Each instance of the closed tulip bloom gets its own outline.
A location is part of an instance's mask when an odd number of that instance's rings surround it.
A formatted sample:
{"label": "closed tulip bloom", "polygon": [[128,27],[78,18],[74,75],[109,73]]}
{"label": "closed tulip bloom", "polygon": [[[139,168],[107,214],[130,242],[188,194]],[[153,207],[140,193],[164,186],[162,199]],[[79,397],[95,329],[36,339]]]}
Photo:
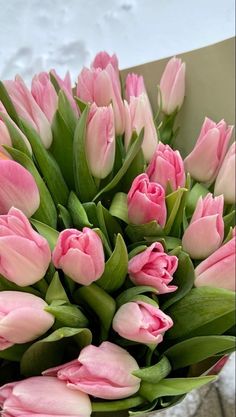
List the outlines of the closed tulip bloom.
{"label": "closed tulip bloom", "polygon": [[103,70],[110,64],[112,65],[118,76],[119,78],[119,68],[118,59],[116,55],[117,54],[110,55],[106,52],[104,51],[100,51],[95,57],[91,65],[91,68],[99,68]]}
{"label": "closed tulip bloom", "polygon": [[31,217],[36,211],[39,207],[40,203],[40,198],[38,188],[34,179],[31,173],[24,168],[23,166],[16,162],[7,158],[4,154],[0,154],[0,185],[1,183],[0,192],[0,214],[6,214],[12,206],[14,206],[22,211],[27,217]]}
{"label": "closed tulip bloom", "polygon": [[15,81],[4,81],[4,85],[14,105],[19,116],[27,122],[38,132],[43,143],[46,148],[49,148],[52,142],[52,134],[50,125],[48,120],[43,112],[26,86],[24,82],[20,76],[16,76]]}
{"label": "closed tulip bloom", "polygon": [[158,344],[162,342],[164,333],[173,326],[173,322],[171,318],[162,312],[159,308],[142,301],[133,301],[122,305],[116,313],[113,319],[113,329],[123,338],[145,344]]}
{"label": "closed tulip bloom", "polygon": [[0,215],[0,274],[2,275],[10,281],[20,286],[32,285],[44,277],[50,263],[51,257],[51,252],[47,241],[32,228],[26,216],[19,210],[15,208],[11,208],[7,215]]}
{"label": "closed tulip bloom", "polygon": [[14,291],[0,291],[0,351],[10,347],[15,344],[22,344],[36,339],[48,331],[52,326],[54,322],[54,317],[49,313],[44,310],[47,304],[43,299],[29,293]]}
{"label": "closed tulip bloom", "polygon": [[152,182],[156,182],[162,185],[165,190],[167,189],[168,182],[174,192],[178,187],[184,187],[185,183],[185,175],[184,164],[181,156],[179,152],[171,149],[169,145],[165,145],[160,142],[157,146],[156,151],[147,169],[147,174]]}
{"label": "closed tulip bloom", "polygon": [[124,106],[121,94],[120,82],[116,71],[110,62],[105,69],[97,68],[87,69],[89,68],[84,68],[81,72],[78,78],[77,89],[77,96],[86,102],[90,103],[94,103],[100,107],[105,106],[109,106],[110,103],[112,103],[114,112],[115,124],[115,129],[117,134],[122,134],[124,131],[125,118],[124,111]]}
{"label": "closed tulip bloom", "polygon": [[236,143],[234,142],[229,149],[222,164],[215,182],[214,194],[219,195],[224,194],[224,201],[229,204],[233,204],[235,201],[235,193],[236,189],[235,180],[235,159],[236,147]]}
{"label": "closed tulip bloom", "polygon": [[88,395],[78,391],[70,390],[65,383],[56,378],[50,377],[36,376],[20,381],[4,385],[0,389],[0,407],[2,408],[4,417],[91,417],[91,404]]}
{"label": "closed tulip bloom", "polygon": [[160,85],[161,94],[162,102],[162,111],[168,115],[172,114],[175,110],[180,109],[183,103],[185,94],[185,79],[186,65],[179,58],[173,57],[168,62],[161,78]]}
{"label": "closed tulip bloom", "polygon": [[192,177],[198,181],[211,184],[215,179],[226,154],[231,136],[233,128],[232,126],[228,126],[223,119],[218,123],[213,122],[210,118],[205,118],[201,131],[194,148],[190,154],[184,160],[186,171],[190,173]]}
{"label": "closed tulip bloom", "polygon": [[236,244],[235,230],[234,235],[232,239],[218,249],[210,256],[198,265],[195,271],[195,286],[198,287],[204,286],[222,288],[229,290],[235,291],[235,283],[236,285],[235,276],[236,254],[235,252]]}
{"label": "closed tulip bloom", "polygon": [[178,265],[178,257],[166,254],[163,247],[160,242],[155,242],[145,250],[137,255],[130,259],[128,266],[128,270],[129,276],[131,280],[136,286],[139,285],[150,286],[157,289],[159,294],[163,294],[175,291],[178,288],[174,285],[169,285],[173,279],[173,275],[177,269]]}
{"label": "closed tulip bloom", "polygon": [[154,155],[157,145],[158,141],[157,134],[150,105],[149,100],[146,94],[142,94],[137,97],[131,96],[129,105],[125,100],[125,146],[127,150],[132,136],[133,131],[136,131],[138,135],[144,127],[144,137],[142,147],[145,159],[148,163]]}
{"label": "closed tulip bloom", "polygon": [[116,399],[120,399],[128,397],[134,394],[139,390],[140,384],[140,379],[132,375],[133,372],[139,369],[137,362],[126,350],[110,342],[104,342],[98,347],[91,345],[84,348],[80,353],[78,359],[61,366],[54,368],[45,372],[46,375],[56,375],[61,380],[65,381],[70,388],[84,392],[95,397],[111,400]]}
{"label": "closed tulip bloom", "polygon": [[217,250],[223,241],[224,233],[223,211],[224,203],[224,199],[222,195],[214,198],[210,192],[204,198],[200,197],[194,212],[190,223],[184,233],[182,241],[183,249],[190,254],[191,257],[195,259],[203,259],[210,255]]}
{"label": "closed tulip bloom", "polygon": [[144,82],[143,76],[140,76],[134,73],[129,73],[126,78],[126,98],[129,103],[130,99],[132,96],[137,97],[143,94],[147,94]]}
{"label": "closed tulip bloom", "polygon": [[134,179],[134,180],[128,194],[128,216],[131,223],[136,224],[144,224],[156,220],[161,227],[165,226],[167,213],[165,201],[165,192],[162,186],[156,183],[149,181],[147,174],[141,174]]}
{"label": "closed tulip bloom", "polygon": [[105,265],[103,246],[100,238],[94,231],[89,228],[85,227],[82,232],[76,229],[66,229],[60,233],[56,246],[53,252],[53,262],[56,268],[59,268],[74,281],[87,286],[101,277],[104,271]]}
{"label": "closed tulip bloom", "polygon": [[52,123],[53,118],[58,104],[58,97],[54,87],[50,80],[49,74],[45,72],[42,72],[34,76],[32,81],[31,88],[31,92],[35,100],[39,106],[46,116],[49,122]]}
{"label": "closed tulip bloom", "polygon": [[86,149],[86,154],[91,173],[94,177],[102,179],[106,177],[112,170],[114,164],[115,154],[115,148],[116,144],[115,137],[114,114],[112,106],[104,107],[98,107],[94,104],[93,104],[90,111],[87,128],[85,145]]}
{"label": "closed tulip bloom", "polygon": [[72,86],[71,77],[69,71],[67,71],[65,76],[64,79],[59,76],[53,68],[50,72],[56,80],[59,87],[66,95],[69,102],[70,102],[71,106],[77,116],[79,114],[78,109],[75,101],[74,98]]}

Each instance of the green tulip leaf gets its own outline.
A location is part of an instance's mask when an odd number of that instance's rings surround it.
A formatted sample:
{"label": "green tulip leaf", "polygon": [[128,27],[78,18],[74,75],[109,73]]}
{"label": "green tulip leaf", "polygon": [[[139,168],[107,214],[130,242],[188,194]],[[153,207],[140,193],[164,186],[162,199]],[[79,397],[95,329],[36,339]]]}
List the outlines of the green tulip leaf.
{"label": "green tulip leaf", "polygon": [[[22,356],[27,349],[29,348],[30,344],[31,343],[26,343],[24,344],[16,344],[6,349],[2,350],[0,350],[0,358],[5,359],[3,360],[18,362],[20,361]],[[1,366],[0,368],[1,370]]]}
{"label": "green tulip leaf", "polygon": [[[115,239],[117,234],[123,234],[122,228],[121,227],[117,219],[115,219],[111,213],[99,202],[97,205],[97,216],[101,231],[104,226],[104,233],[107,237],[109,241],[113,244],[113,241],[115,244]],[[106,234],[105,232],[106,229]]]}
{"label": "green tulip leaf", "polygon": [[[136,397],[125,398],[127,399],[113,401],[97,402],[92,402],[92,411],[96,413],[96,412],[100,413],[107,412],[114,412],[118,411],[127,410],[131,408],[136,407],[144,403],[144,399],[143,398],[139,396],[134,396]],[[114,417],[117,415],[113,413]]]}
{"label": "green tulip leaf", "polygon": [[69,303],[69,300],[67,295],[62,284],[61,283],[58,272],[55,272],[55,273],[49,286],[47,290],[46,296],[45,299],[48,304],[50,304],[57,300],[64,301],[65,303]]}
{"label": "green tulip leaf", "polygon": [[64,302],[62,301],[63,304],[57,305],[60,303],[54,302],[48,306],[43,309],[53,315],[59,322],[61,325],[76,328],[83,328],[87,327],[89,323],[87,318],[85,316],[80,310],[77,306],[69,304],[64,304]]}
{"label": "green tulip leaf", "polygon": [[191,217],[196,207],[198,201],[200,197],[204,197],[203,198],[209,193],[209,191],[203,184],[197,183],[193,186],[193,187],[188,194],[186,204],[186,213],[188,218]]}
{"label": "green tulip leaf", "polygon": [[119,193],[116,193],[112,201],[109,211],[110,212],[112,216],[116,217],[121,220],[125,222],[125,223],[129,223],[128,218],[128,217],[127,196],[128,195],[122,192],[117,192]]}
{"label": "green tulip leaf", "polygon": [[225,238],[226,238],[229,232],[231,227],[233,228],[235,225],[235,218],[236,220],[235,213],[236,213],[234,209],[233,211],[228,214],[227,215],[223,217],[225,230]]}
{"label": "green tulip leaf", "polygon": [[105,291],[110,292],[116,291],[118,289],[122,286],[125,280],[128,270],[128,255],[126,245],[121,235],[117,234],[116,243],[115,248],[112,254],[106,263],[104,272],[101,278],[95,282],[96,284],[103,288]]}
{"label": "green tulip leaf", "polygon": [[82,204],[74,192],[71,192],[69,196],[68,203],[68,208],[71,215],[73,221],[73,225],[77,228],[81,230],[85,227],[91,227],[94,225],[90,223],[87,214]]}
{"label": "green tulip leaf", "polygon": [[125,230],[127,235],[132,242],[136,242],[145,239],[149,237],[158,236],[160,237],[164,235],[164,231],[156,221],[152,221],[150,222],[145,224],[139,225],[130,224],[127,226]]}
{"label": "green tulip leaf", "polygon": [[32,157],[32,156],[19,130],[14,125],[12,121],[6,114],[2,113],[0,113],[0,116],[1,118],[4,122],[8,130],[9,134],[10,135],[13,147],[18,150],[25,154],[30,158]]}
{"label": "green tulip leaf", "polygon": [[[178,212],[179,214],[179,210],[181,203],[181,201],[184,195],[188,190],[184,188],[179,188],[179,189],[173,192],[166,197],[167,215],[167,222],[164,229],[165,234],[168,235],[170,234],[171,230],[174,225],[176,218]],[[181,215],[181,219],[182,221],[182,217]]]}
{"label": "green tulip leaf", "polygon": [[143,381],[146,381],[152,383],[157,383],[166,377],[170,373],[172,368],[170,363],[168,359],[164,356],[157,364],[144,368],[139,369],[139,370],[133,372],[133,375],[137,376],[139,378]]}
{"label": "green tulip leaf", "polygon": [[129,259],[129,260],[136,256],[137,255],[141,253],[147,249],[147,245],[141,245],[134,248],[134,249],[130,251],[128,255]]}
{"label": "green tulip leaf", "polygon": [[158,293],[157,289],[154,288],[149,286],[138,286],[136,287],[132,287],[124,291],[118,296],[116,300],[117,308],[118,308],[122,305],[131,301],[136,297],[141,294],[148,293],[158,294]]}
{"label": "green tulip leaf", "polygon": [[2,81],[0,81],[0,100],[3,104],[8,114],[14,122],[18,125],[19,125],[19,118],[15,108],[11,99]]}
{"label": "green tulip leaf", "polygon": [[175,249],[176,247],[180,247],[182,242],[181,240],[175,237],[169,236],[161,236],[163,237],[158,236],[155,236],[151,237],[145,237],[145,241],[149,243],[160,242],[163,246],[165,250],[165,252]]}
{"label": "green tulip leaf", "polygon": [[59,210],[58,218],[60,222],[61,226],[62,224],[63,229],[67,229],[72,227],[72,219],[68,210],[63,205],[59,204],[58,205],[58,212]]}
{"label": "green tulip leaf", "polygon": [[66,125],[72,134],[74,134],[77,122],[77,118],[75,112],[72,107],[70,102],[67,97],[67,96],[63,90],[62,89],[59,91],[58,98],[58,110],[64,120]]}
{"label": "green tulip leaf", "polygon": [[8,280],[0,274],[0,291],[18,291],[30,293],[40,297],[40,292],[32,287],[30,286],[23,287],[19,286],[12,282]]}
{"label": "green tulip leaf", "polygon": [[32,219],[30,220],[32,224],[36,229],[48,242],[51,249],[52,250],[54,249],[59,235],[59,233],[58,231],[39,221],[35,219]]}

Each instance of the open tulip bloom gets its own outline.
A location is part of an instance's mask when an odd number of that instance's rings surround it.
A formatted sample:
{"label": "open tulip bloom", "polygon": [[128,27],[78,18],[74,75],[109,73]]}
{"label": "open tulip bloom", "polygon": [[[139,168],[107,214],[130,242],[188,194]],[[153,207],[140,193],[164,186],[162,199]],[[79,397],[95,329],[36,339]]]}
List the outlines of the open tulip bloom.
{"label": "open tulip bloom", "polygon": [[121,84],[117,57],[101,51],[94,59],[90,68],[84,68],[79,75],[76,86],[72,85],[69,72],[61,79],[55,70],[34,75],[30,91],[19,75],[14,80],[2,81],[0,91],[0,412],[3,417],[87,417],[122,411],[142,414],[172,406],[191,390],[213,381],[235,344],[233,332],[235,321],[235,231],[233,206],[235,202],[235,143],[230,145],[232,129],[223,119],[214,121],[206,117],[193,150],[185,158],[171,145],[175,135],[175,119],[184,101],[186,65],[178,58],[170,59],[160,81],[157,115],[155,119],[142,75],[130,74]]}

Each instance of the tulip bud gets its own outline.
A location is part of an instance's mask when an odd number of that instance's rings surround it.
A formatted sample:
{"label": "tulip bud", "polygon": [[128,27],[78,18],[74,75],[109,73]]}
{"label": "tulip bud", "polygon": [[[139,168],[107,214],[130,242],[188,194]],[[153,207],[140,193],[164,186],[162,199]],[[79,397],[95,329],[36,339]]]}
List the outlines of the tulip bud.
{"label": "tulip bud", "polygon": [[77,116],[78,114],[78,109],[75,101],[72,87],[71,78],[69,71],[68,71],[63,79],[58,75],[54,69],[50,71],[50,72],[56,80],[61,90],[65,93],[67,98],[70,103],[72,108],[74,111]]}
{"label": "tulip bud", "polygon": [[113,319],[113,329],[123,338],[145,344],[158,344],[162,342],[164,333],[173,326],[173,322],[171,318],[162,312],[158,307],[142,301],[133,301],[122,305],[116,313]]}
{"label": "tulip bud", "polygon": [[201,259],[205,258],[217,250],[223,241],[224,233],[223,211],[224,203],[223,195],[215,198],[209,193],[205,198],[200,197],[194,212],[190,223],[183,236],[182,243],[184,251],[188,252],[191,257],[195,259]]}
{"label": "tulip bud", "polygon": [[0,291],[0,351],[10,347],[15,344],[21,344],[29,342],[36,339],[48,331],[52,326],[54,322],[54,317],[49,313],[44,310],[47,304],[43,299],[29,293],[14,291]]}
{"label": "tulip bud", "polygon": [[232,126],[228,126],[223,119],[217,124],[208,118],[205,118],[201,131],[194,148],[190,154],[185,158],[184,162],[186,171],[190,173],[193,178],[200,182],[211,184],[215,179],[226,153],[232,132],[233,128]]}
{"label": "tulip bud", "polygon": [[185,75],[186,65],[179,58],[173,57],[168,62],[161,78],[160,85],[162,105],[162,111],[168,115],[172,114],[175,111],[180,109],[183,103],[185,94]]}
{"label": "tulip bud", "polygon": [[134,285],[138,285],[149,286],[157,289],[158,293],[161,294],[167,293],[175,291],[177,287],[169,284],[173,279],[173,275],[176,270],[178,266],[178,258],[175,256],[171,256],[165,253],[163,247],[160,242],[155,242],[145,250],[132,258],[129,262],[128,266],[128,270],[129,276]]}
{"label": "tulip bud", "polygon": [[14,206],[22,211],[27,217],[31,217],[35,213],[39,207],[40,203],[40,197],[37,185],[31,173],[18,163],[14,161],[9,159],[4,155],[0,156],[0,185],[1,183],[0,192],[0,214],[6,214],[12,206]]}
{"label": "tulip bud", "polygon": [[4,81],[4,85],[20,117],[25,120],[38,132],[45,147],[49,148],[52,142],[52,134],[50,125],[45,115],[40,108],[34,99],[31,93],[26,86],[24,82],[20,76],[16,76],[15,81]]}
{"label": "tulip bud", "polygon": [[117,134],[122,134],[124,131],[125,118],[124,111],[124,105],[122,100],[121,93],[120,82],[116,72],[111,63],[109,63],[106,68],[107,69],[102,70],[101,68],[91,68],[93,69],[84,68],[81,72],[78,78],[77,91],[77,96],[81,98],[85,102],[91,103],[95,102],[97,106],[109,106],[110,103],[112,103],[114,112],[115,124],[115,129]]}
{"label": "tulip bud", "polygon": [[49,74],[45,72],[42,72],[37,75],[35,75],[32,81],[31,88],[31,92],[36,102],[46,116],[49,122],[52,123],[53,118],[57,107],[58,101],[58,97],[56,92],[50,80]]}
{"label": "tulip bud", "polygon": [[157,146],[156,151],[147,169],[147,174],[152,182],[156,182],[162,185],[165,191],[169,183],[173,191],[178,189],[178,187],[184,187],[185,183],[185,176],[184,165],[183,161],[179,152],[171,149],[169,145],[165,145],[160,142]]}
{"label": "tulip bud", "polygon": [[15,208],[11,208],[7,215],[0,215],[0,274],[1,274],[10,281],[13,282],[19,286],[24,286],[31,285],[43,278],[48,268],[51,258],[51,252],[47,241],[40,235],[34,231],[25,215],[19,210]]}
{"label": "tulip bud", "polygon": [[60,233],[56,246],[53,252],[53,262],[56,268],[59,268],[74,281],[87,286],[101,277],[104,271],[105,266],[103,246],[100,237],[92,230],[85,227],[82,232],[75,229],[66,229]]}
{"label": "tulip bud", "polygon": [[232,239],[218,249],[210,256],[199,264],[195,270],[195,277],[196,275],[195,283],[195,287],[208,286],[219,288],[223,288],[229,290],[235,291],[235,272],[236,256],[235,252],[236,244],[235,230],[234,235]]}
{"label": "tulip bud", "polygon": [[144,155],[145,160],[148,162],[150,161],[154,154],[157,146],[158,141],[157,134],[148,98],[146,94],[142,94],[137,97],[131,96],[129,105],[125,100],[125,142],[126,150],[128,147],[134,130],[139,134],[143,127],[144,129],[144,136],[142,148]]}
{"label": "tulip bud", "polygon": [[126,78],[126,98],[129,103],[130,99],[132,96],[137,97],[143,94],[147,95],[143,77],[133,73],[129,73]]}
{"label": "tulip bud", "polygon": [[132,375],[133,372],[139,369],[137,362],[126,350],[110,342],[104,342],[98,347],[91,345],[84,348],[80,353],[78,359],[61,366],[47,370],[44,374],[56,376],[61,380],[66,382],[71,389],[81,391],[98,398],[109,399],[119,399],[131,396],[139,390],[140,383],[140,379]]}
{"label": "tulip bud", "polygon": [[116,145],[115,138],[114,115],[112,105],[105,107],[97,107],[95,103],[91,107],[88,121],[85,146],[86,148],[86,154],[91,173],[94,177],[102,179],[106,177],[112,170],[115,157],[115,147]]}
{"label": "tulip bud", "polygon": [[110,64],[112,65],[118,76],[119,78],[119,68],[118,59],[115,53],[111,57],[107,52],[103,51],[96,55],[91,65],[91,68],[99,68],[103,70]]}
{"label": "tulip bud", "polygon": [[20,381],[4,385],[0,389],[0,405],[4,416],[21,417],[31,417],[35,416],[42,417],[91,417],[91,404],[88,395],[78,391],[74,391],[68,388],[65,383],[56,378],[50,377],[37,376]]}
{"label": "tulip bud", "polygon": [[154,220],[162,227],[165,225],[167,213],[165,202],[165,192],[162,186],[153,182],[150,182],[147,174],[141,174],[135,178],[133,182],[130,190],[128,194],[128,216],[131,223],[136,224],[144,224]]}
{"label": "tulip bud", "polygon": [[220,169],[215,183],[214,194],[219,195],[224,194],[224,199],[226,203],[231,204],[235,203],[235,193],[236,189],[235,180],[235,159],[236,147],[236,143],[234,142],[229,149],[225,157]]}

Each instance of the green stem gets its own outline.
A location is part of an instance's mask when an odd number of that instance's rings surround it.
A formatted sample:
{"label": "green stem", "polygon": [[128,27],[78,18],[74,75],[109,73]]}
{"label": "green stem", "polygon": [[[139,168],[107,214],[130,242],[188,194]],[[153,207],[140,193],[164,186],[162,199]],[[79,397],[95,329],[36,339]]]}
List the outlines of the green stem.
{"label": "green stem", "polygon": [[127,410],[131,408],[136,407],[144,403],[145,401],[142,397],[138,396],[137,397],[127,398],[129,399],[115,401],[105,402],[92,402],[92,411],[95,412],[103,412],[118,411]]}

